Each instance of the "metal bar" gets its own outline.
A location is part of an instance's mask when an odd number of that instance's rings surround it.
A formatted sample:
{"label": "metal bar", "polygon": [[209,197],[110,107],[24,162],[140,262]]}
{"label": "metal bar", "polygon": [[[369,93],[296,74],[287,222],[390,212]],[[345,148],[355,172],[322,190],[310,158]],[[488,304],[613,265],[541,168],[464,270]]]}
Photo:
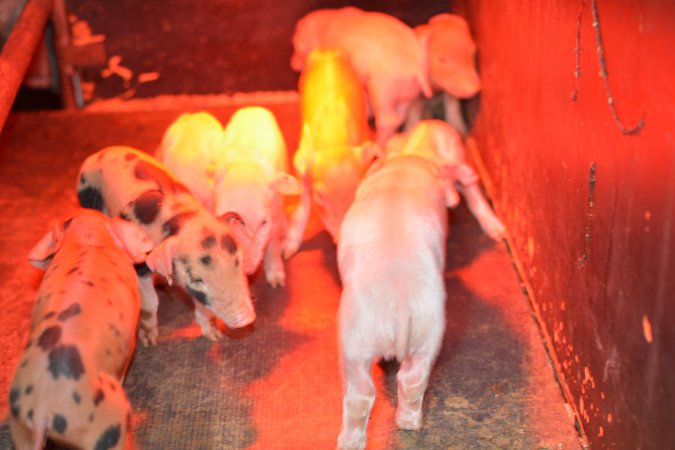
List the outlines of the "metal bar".
{"label": "metal bar", "polygon": [[62,103],[64,108],[69,109],[73,109],[78,106],[75,95],[75,91],[73,83],[74,67],[70,59],[65,56],[70,46],[70,36],[65,3],[64,0],[54,0],[52,19],[54,30],[55,46],[59,70],[59,77]]}
{"label": "metal bar", "polygon": [[45,26],[50,16],[53,6],[53,0],[29,0],[12,30],[0,54],[0,132],[4,125],[33,55],[43,35]]}

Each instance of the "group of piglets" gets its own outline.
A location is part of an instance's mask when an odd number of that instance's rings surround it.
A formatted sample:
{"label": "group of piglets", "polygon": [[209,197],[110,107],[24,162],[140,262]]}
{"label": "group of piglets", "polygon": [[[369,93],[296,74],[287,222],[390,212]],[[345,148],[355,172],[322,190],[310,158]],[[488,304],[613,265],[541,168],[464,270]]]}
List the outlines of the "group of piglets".
{"label": "group of piglets", "polygon": [[[343,423],[337,444],[340,449],[365,449],[367,421],[376,395],[370,365],[378,357],[399,359],[397,423],[403,429],[420,429],[422,421],[422,398],[443,337],[445,292],[443,277],[448,207],[458,206],[461,192],[484,231],[496,241],[503,237],[504,229],[481,193],[477,176],[465,160],[461,134],[446,122],[422,119],[423,99],[440,90],[451,102],[474,95],[481,86],[472,64],[475,48],[463,19],[445,13],[414,30],[389,15],[350,8],[314,11],[297,22],[291,66],[301,72],[299,84],[302,135],[289,172],[290,155],[274,115],[262,106],[241,107],[224,126],[208,112],[184,113],[168,127],[154,155],[126,146],[107,147],[88,157],[81,166],[76,187],[81,208],[57,224],[35,245],[28,258],[35,266],[47,269],[38,293],[28,345],[10,387],[10,425],[16,449],[40,449],[46,437],[82,449],[122,449],[126,446],[130,407],[121,385],[135,348],[136,334],[143,345],[156,345],[158,297],[152,279],[157,274],[184,289],[194,301],[196,321],[206,339],[221,338],[220,320],[231,328],[244,327],[256,320],[247,277],[261,267],[270,286],[283,286],[286,281],[284,262],[300,249],[312,206],[336,245],[343,291],[338,314],[340,357],[344,388]],[[368,118],[374,116],[375,132],[370,131]]]}
{"label": "group of piglets", "polygon": [[158,298],[151,275],[158,274],[184,288],[194,301],[196,319],[205,337],[216,340],[221,334],[216,318],[233,328],[246,326],[255,320],[247,276],[256,263],[253,251],[255,236],[237,212],[227,211],[216,218],[170,170],[152,156],[131,147],[116,146],[103,149],[87,158],[81,167],[77,182],[77,195],[82,208],[56,224],[31,250],[28,258],[37,267],[47,269],[39,289],[28,345],[16,370],[10,389],[10,426],[15,446],[18,450],[42,448],[46,437],[79,449],[126,449],[130,407],[121,384],[134,352],[137,336],[144,345],[156,344]]}
{"label": "group of piglets", "polygon": [[[299,217],[292,225],[300,227],[305,223],[310,203],[316,205],[321,220],[337,244],[338,266],[343,288],[338,314],[340,358],[344,395],[342,428],[338,438],[338,449],[365,449],[368,420],[376,392],[370,371],[375,358],[395,358],[400,362],[396,422],[401,429],[418,430],[422,425],[422,402],[432,367],[439,352],[444,331],[445,290],[443,276],[448,225],[446,208],[458,206],[461,192],[485,233],[498,242],[504,237],[504,228],[483,196],[475,172],[466,162],[461,135],[467,132],[457,99],[473,97],[481,88],[474,64],[476,48],[464,18],[443,13],[414,29],[390,15],[347,7],[312,11],[298,22],[293,38],[292,68],[301,72],[300,87],[303,128],[299,148],[294,157],[294,166],[305,187]],[[436,93],[442,94],[446,121],[424,119],[425,100]],[[287,251],[297,250],[300,232],[290,227]],[[375,142],[369,141],[368,116],[375,118]]]}
{"label": "group of piglets", "polygon": [[460,132],[465,133],[466,129],[460,112],[458,99],[469,98],[480,92],[481,84],[474,64],[476,48],[465,20],[459,16],[445,13],[434,16],[428,22],[413,29],[394,17],[380,12],[363,11],[355,7],[346,7],[339,9],[319,9],[308,14],[298,21],[293,38],[294,51],[291,61],[291,67],[298,72],[306,67],[309,54],[316,49],[339,49],[348,56],[359,80],[367,93],[369,108],[375,120],[377,142],[383,147],[392,135],[406,122],[408,128],[423,116],[423,104],[420,100],[421,95],[428,98],[437,93],[443,95],[447,118]]}

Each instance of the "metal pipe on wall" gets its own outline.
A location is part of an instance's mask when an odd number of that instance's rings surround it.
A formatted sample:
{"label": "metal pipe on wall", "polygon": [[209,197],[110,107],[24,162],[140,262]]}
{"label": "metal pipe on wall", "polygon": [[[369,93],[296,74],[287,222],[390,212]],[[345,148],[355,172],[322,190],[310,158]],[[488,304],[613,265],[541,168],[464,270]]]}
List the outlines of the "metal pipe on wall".
{"label": "metal pipe on wall", "polygon": [[0,132],[3,127],[33,55],[43,35],[46,24],[50,17],[53,7],[53,0],[29,0],[12,30],[0,54]]}

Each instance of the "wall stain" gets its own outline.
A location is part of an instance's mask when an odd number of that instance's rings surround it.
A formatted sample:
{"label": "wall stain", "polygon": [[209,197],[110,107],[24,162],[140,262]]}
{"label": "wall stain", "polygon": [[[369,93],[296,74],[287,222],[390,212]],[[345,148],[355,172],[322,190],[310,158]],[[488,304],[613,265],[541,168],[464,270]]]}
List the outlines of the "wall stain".
{"label": "wall stain", "polygon": [[583,254],[580,260],[580,267],[585,268],[590,252],[591,238],[591,225],[593,216],[594,202],[594,192],[596,181],[596,167],[595,162],[591,162],[589,173],[589,187],[588,202],[584,235],[584,249]]}

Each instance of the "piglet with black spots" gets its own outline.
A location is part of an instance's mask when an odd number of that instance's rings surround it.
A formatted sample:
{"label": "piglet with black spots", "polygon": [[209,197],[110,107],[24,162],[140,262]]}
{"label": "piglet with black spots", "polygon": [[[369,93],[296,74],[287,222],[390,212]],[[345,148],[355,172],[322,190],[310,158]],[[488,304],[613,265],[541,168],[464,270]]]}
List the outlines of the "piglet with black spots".
{"label": "piglet with black spots", "polygon": [[48,268],[39,289],[29,341],[12,381],[9,394],[10,410],[9,423],[15,447],[19,450],[40,449],[47,438],[82,449],[121,449],[125,447],[131,409],[120,382],[126,371],[134,352],[140,308],[140,298],[137,279],[132,263],[142,261],[152,245],[146,234],[135,225],[118,219],[110,219],[95,211],[79,210],[68,219],[58,224],[37,243],[28,256],[35,267]]}
{"label": "piglet with black spots", "polygon": [[141,226],[154,243],[144,266],[137,266],[142,304],[139,337],[144,345],[156,343],[158,333],[157,324],[158,296],[153,285],[151,273],[157,273],[184,288],[194,301],[196,320],[206,338],[216,341],[222,334],[215,321],[215,316],[231,328],[244,327],[255,320],[246,272],[256,265],[247,254],[242,254],[241,243],[251,239],[238,214],[226,214],[216,219],[204,206],[163,164],[142,151],[127,146],[114,146],[103,149],[87,158],[81,167],[77,187],[78,197],[82,206],[99,210],[112,217],[118,217]]}

